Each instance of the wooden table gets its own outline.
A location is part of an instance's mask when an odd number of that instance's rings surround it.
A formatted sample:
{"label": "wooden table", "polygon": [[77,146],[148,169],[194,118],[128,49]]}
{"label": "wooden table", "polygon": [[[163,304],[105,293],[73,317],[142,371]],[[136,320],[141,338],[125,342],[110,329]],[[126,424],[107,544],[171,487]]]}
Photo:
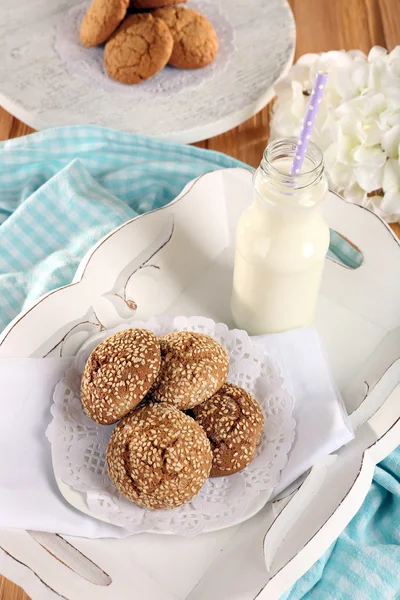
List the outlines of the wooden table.
{"label": "wooden table", "polygon": [[[296,57],[308,52],[317,52],[343,48],[349,50],[357,47],[367,53],[373,45],[382,45],[390,50],[400,43],[400,22],[398,18],[399,0],[289,0],[296,19],[297,29],[297,38]],[[224,134],[196,144],[201,147],[224,152],[254,166],[258,165],[269,136],[269,106],[238,127]],[[19,121],[0,107],[0,141],[33,132],[30,127]],[[27,595],[17,586],[0,576],[0,600],[28,600]],[[400,238],[400,224],[392,227]]]}

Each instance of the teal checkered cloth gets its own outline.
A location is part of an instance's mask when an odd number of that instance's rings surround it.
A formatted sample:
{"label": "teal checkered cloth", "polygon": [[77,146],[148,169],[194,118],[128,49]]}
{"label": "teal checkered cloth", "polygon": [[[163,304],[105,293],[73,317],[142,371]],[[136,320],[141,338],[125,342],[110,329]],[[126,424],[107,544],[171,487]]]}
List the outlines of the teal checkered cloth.
{"label": "teal checkered cloth", "polygon": [[[245,165],[225,155],[192,147],[165,143],[96,127],[72,127],[49,130],[0,144],[0,330],[44,293],[70,283],[83,256],[105,234],[129,219],[170,202],[192,178],[213,170]],[[311,599],[316,600],[376,600],[399,598],[400,584],[400,453],[398,450],[377,467],[372,488],[361,510],[332,547],[285,596],[285,600]],[[358,252],[332,231],[330,253],[349,266],[359,266],[361,257]]]}
{"label": "teal checkered cloth", "polygon": [[296,584],[282,596],[280,600],[400,600],[400,446],[376,467],[371,488],[361,508],[344,531],[330,548]]}

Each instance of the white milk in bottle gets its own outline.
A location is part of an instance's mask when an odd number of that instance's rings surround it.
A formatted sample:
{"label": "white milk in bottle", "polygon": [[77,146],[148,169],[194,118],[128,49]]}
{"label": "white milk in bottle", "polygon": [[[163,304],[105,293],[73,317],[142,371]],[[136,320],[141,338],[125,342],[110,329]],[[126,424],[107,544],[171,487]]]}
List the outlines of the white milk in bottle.
{"label": "white milk in bottle", "polygon": [[313,317],[325,259],[329,244],[329,229],[321,214],[321,203],[328,190],[324,174],[323,157],[319,148],[313,144],[309,144],[300,174],[288,175],[296,146],[296,140],[284,139],[270,143],[266,149],[261,163],[254,176],[254,202],[244,211],[239,220],[237,230],[232,302],[232,313],[237,326],[246,330],[251,334],[273,333],[310,325]]}

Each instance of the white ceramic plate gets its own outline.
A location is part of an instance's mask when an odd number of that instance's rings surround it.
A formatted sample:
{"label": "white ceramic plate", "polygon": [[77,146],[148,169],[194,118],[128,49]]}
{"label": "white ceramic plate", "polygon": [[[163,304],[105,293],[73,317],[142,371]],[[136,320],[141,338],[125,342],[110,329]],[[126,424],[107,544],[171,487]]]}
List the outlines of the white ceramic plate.
{"label": "white ceramic plate", "polygon": [[[375,465],[397,446],[400,435],[400,279],[394,276],[400,268],[400,244],[388,227],[375,215],[330,193],[324,206],[329,225],[350,240],[363,251],[363,264],[354,271],[327,260],[315,324],[327,348],[332,367],[357,433],[354,441],[314,467],[302,486],[288,491],[245,523],[223,530],[183,540],[177,536],[134,535],[124,540],[91,540],[0,529],[0,572],[22,585],[34,600],[54,600],[62,596],[71,600],[107,600],[130,598],[133,588],[140,600],[196,600],[214,598],[220,600],[275,599],[313,564],[337,537],[361,505],[370,485]],[[230,323],[229,301],[233,266],[234,232],[238,216],[252,199],[251,172],[240,169],[213,172],[188,185],[178,199],[163,209],[138,217],[109,234],[85,257],[72,284],[45,296],[26,312],[18,316],[0,338],[0,357],[74,355],[85,339],[101,327],[100,322],[110,327],[132,316],[135,302],[138,318],[145,319],[157,313],[209,316],[216,321]],[[142,269],[149,254],[155,252],[159,269]],[[110,302],[109,294],[122,293],[126,288],[127,296],[116,306]]]}
{"label": "white ceramic plate", "polygon": [[242,0],[195,0],[200,10],[202,2],[216,2],[233,29],[235,40],[235,49],[226,69],[197,87],[184,89],[170,95],[158,95],[136,101],[127,93],[103,91],[91,81],[72,76],[55,49],[56,30],[74,4],[83,0],[18,0],[1,0],[0,39],[0,77],[1,83],[0,104],[15,116],[36,129],[66,125],[93,124],[188,143],[215,136],[237,125],[256,113],[272,99],[274,82],[286,73],[292,63],[295,41],[294,19],[286,0],[253,0],[249,3]]}
{"label": "white ceramic plate", "polygon": [[[56,477],[56,481],[60,491],[66,501],[79,511],[91,517],[113,525],[113,521],[105,516],[100,516],[89,509],[86,502],[84,494],[74,489],[69,485],[62,481],[60,478]],[[207,529],[207,533],[224,529],[241,523],[249,519],[258,513],[263,507],[271,494],[268,492],[262,492],[253,500],[249,504],[245,513],[238,519],[228,525]],[[167,535],[174,535],[174,533],[169,531],[149,531],[148,533]]]}

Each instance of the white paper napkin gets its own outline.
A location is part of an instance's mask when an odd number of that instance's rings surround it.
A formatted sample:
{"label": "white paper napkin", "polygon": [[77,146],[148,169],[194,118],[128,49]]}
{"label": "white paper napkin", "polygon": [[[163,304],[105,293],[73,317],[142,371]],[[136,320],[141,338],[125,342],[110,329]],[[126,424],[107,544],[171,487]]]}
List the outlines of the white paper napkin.
{"label": "white paper napkin", "polygon": [[288,463],[281,473],[280,485],[273,491],[275,496],[293,482],[321,458],[330,454],[354,438],[354,434],[342,400],[334,381],[326,355],[317,332],[311,328],[293,330],[283,333],[252,337],[253,341],[264,348],[279,364],[288,390],[293,395],[295,402],[293,417],[296,422],[296,437],[289,455]]}
{"label": "white paper napkin", "polygon": [[[45,431],[51,419],[50,409],[54,387],[62,377],[70,363],[69,359],[47,358],[43,359],[0,359],[1,410],[0,431],[0,526],[51,532],[94,538],[101,537],[123,537],[129,534],[125,530],[101,522],[84,515],[69,505],[62,497],[56,484],[52,467],[50,445],[45,435]],[[283,471],[280,485],[275,494],[294,481],[320,458],[334,451],[353,438],[349,422],[336,389],[317,333],[311,329],[303,329],[275,335],[254,337],[254,341],[263,346],[280,365],[287,387],[295,399],[296,438],[286,466]]]}
{"label": "white paper napkin", "polygon": [[121,537],[125,533],[119,529],[86,516],[70,506],[63,498],[58,489],[53,472],[50,445],[45,435],[46,429],[51,419],[50,408],[53,402],[52,397],[55,386],[63,376],[71,361],[67,359],[57,358],[30,358],[26,359],[0,359],[1,414],[0,421],[0,526],[6,527],[68,534],[93,538],[100,537]]}

